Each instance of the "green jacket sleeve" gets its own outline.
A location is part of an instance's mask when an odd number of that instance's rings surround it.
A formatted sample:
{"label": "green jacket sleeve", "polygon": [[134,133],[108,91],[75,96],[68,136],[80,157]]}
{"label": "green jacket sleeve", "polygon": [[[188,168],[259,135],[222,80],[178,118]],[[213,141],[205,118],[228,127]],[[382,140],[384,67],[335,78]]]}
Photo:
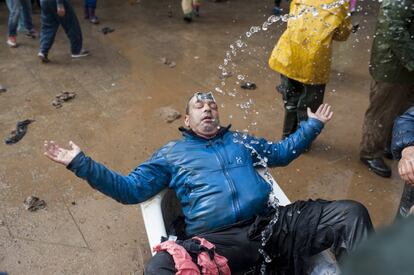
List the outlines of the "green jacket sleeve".
{"label": "green jacket sleeve", "polygon": [[382,6],[384,18],[388,23],[389,28],[386,34],[389,38],[391,49],[392,51],[406,69],[410,71],[414,71],[414,39],[413,37],[414,33],[410,33],[410,25],[412,27],[414,16],[414,5],[413,0],[384,0]]}

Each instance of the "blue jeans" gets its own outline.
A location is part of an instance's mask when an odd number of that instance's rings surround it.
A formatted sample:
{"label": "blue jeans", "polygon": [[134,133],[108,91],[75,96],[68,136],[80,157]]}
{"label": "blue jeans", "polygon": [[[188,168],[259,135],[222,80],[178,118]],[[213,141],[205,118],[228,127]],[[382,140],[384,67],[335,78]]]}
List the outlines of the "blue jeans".
{"label": "blue jeans", "polygon": [[[32,11],[31,0],[5,0],[10,12],[8,20],[8,36],[16,36],[18,24],[21,26],[21,22],[28,32],[33,29],[32,17],[31,16]],[[20,24],[19,21],[19,16],[20,18]]]}
{"label": "blue jeans", "polygon": [[41,22],[40,45],[40,52],[47,55],[54,42],[55,38],[59,25],[63,25],[62,26],[65,32],[70,41],[71,51],[72,54],[80,54],[82,47],[82,34],[78,19],[69,1],[67,0],[63,0],[63,4],[65,9],[65,15],[61,18],[57,13],[57,5],[56,0],[41,0]]}
{"label": "blue jeans", "polygon": [[90,8],[94,8],[94,9],[96,8],[96,4],[97,0],[84,0],[84,6]]}

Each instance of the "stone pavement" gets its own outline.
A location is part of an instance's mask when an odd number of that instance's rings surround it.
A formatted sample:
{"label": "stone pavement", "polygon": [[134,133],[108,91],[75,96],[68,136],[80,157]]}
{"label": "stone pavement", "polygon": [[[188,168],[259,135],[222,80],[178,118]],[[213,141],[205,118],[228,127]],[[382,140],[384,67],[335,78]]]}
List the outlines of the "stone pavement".
{"label": "stone pavement", "polygon": [[[35,119],[24,138],[15,145],[0,144],[0,270],[12,274],[141,274],[144,264],[150,256],[141,214],[136,206],[124,206],[95,191],[60,165],[52,163],[43,156],[43,141],[50,138],[64,145],[71,139],[93,158],[124,174],[149,157],[154,150],[170,140],[179,137],[177,127],[183,124],[180,119],[168,125],[155,114],[158,108],[170,106],[182,112],[188,97],[196,90],[213,90],[217,87],[221,88],[218,68],[231,44],[241,38],[248,46],[234,58],[233,77],[227,79],[224,89],[230,91],[237,86],[236,75],[241,74],[257,84],[258,89],[248,92],[237,88],[237,96],[216,95],[221,104],[221,119],[223,124],[232,123],[234,129],[247,129],[251,132],[270,139],[280,138],[283,115],[283,102],[274,89],[280,77],[267,67],[267,58],[285,25],[277,22],[268,29],[247,39],[244,34],[252,26],[260,26],[270,14],[273,1],[234,0],[221,3],[206,0],[201,9],[201,16],[189,25],[182,22],[179,1],[163,0],[119,1],[99,0],[97,12],[101,25],[92,25],[82,19],[82,5],[80,0],[74,2],[82,27],[86,48],[91,50],[92,56],[77,60],[70,60],[68,43],[63,31],[59,30],[56,41],[50,53],[51,64],[41,64],[37,58],[38,41],[19,36],[20,47],[11,50],[6,46],[7,12],[4,3],[0,3],[0,31],[3,35],[0,44],[0,83],[9,90],[0,95],[0,135],[4,139],[19,120]],[[377,5],[365,0],[364,10],[355,16],[355,20],[360,22],[361,30],[346,42],[335,46],[332,79],[327,88],[326,101],[334,105],[335,117],[315,143],[312,150],[285,168],[272,169],[272,173],[291,199],[322,198],[331,199],[348,198],[363,202],[369,209],[375,224],[379,226],[390,222],[395,212],[402,187],[395,170],[396,162],[392,163],[394,174],[391,179],[382,179],[369,171],[357,161],[363,114],[367,108],[370,78],[367,70]],[[47,209],[32,213],[24,209],[22,200],[31,195],[36,195],[48,203]],[[55,95],[63,91],[77,92],[77,97],[56,110],[51,104]],[[160,61],[163,56],[177,63],[176,68],[169,68]],[[105,35],[99,31],[104,27],[114,28],[115,32]],[[241,108],[251,98],[254,106],[248,110]],[[35,24],[39,30],[39,13],[34,15]]]}

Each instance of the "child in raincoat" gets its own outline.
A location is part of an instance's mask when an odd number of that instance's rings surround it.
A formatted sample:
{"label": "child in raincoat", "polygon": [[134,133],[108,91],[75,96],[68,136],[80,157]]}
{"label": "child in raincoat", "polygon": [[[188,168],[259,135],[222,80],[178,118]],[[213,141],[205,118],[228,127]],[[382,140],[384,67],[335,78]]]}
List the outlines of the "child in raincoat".
{"label": "child in raincoat", "polygon": [[269,67],[281,74],[281,84],[276,88],[283,96],[285,112],[283,131],[282,137],[285,138],[295,132],[300,122],[307,119],[307,107],[314,111],[322,104],[326,84],[329,78],[332,52],[332,40],[345,41],[351,32],[352,26],[349,14],[349,2],[340,0],[291,0],[289,18],[286,31],[282,34],[271,55],[269,61]]}

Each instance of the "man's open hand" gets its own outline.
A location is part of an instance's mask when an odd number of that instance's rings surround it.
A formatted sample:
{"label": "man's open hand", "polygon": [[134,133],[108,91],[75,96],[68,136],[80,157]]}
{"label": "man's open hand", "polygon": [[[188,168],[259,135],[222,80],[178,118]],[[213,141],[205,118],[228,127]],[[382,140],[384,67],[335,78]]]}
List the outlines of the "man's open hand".
{"label": "man's open hand", "polygon": [[49,141],[45,140],[44,145],[45,150],[44,155],[48,157],[50,159],[58,163],[64,164],[66,167],[81,151],[81,149],[75,144],[71,141],[69,141],[69,145],[70,149],[65,149],[60,146],[53,141]]}
{"label": "man's open hand", "polygon": [[401,178],[406,182],[412,184],[414,184],[414,146],[410,146],[405,148],[402,150],[401,158],[398,164],[398,170]]}
{"label": "man's open hand", "polygon": [[325,124],[329,121],[330,121],[333,115],[333,113],[331,110],[331,106],[328,104],[321,104],[315,113],[314,114],[308,106],[307,111],[307,113],[309,118],[313,118],[318,120]]}

